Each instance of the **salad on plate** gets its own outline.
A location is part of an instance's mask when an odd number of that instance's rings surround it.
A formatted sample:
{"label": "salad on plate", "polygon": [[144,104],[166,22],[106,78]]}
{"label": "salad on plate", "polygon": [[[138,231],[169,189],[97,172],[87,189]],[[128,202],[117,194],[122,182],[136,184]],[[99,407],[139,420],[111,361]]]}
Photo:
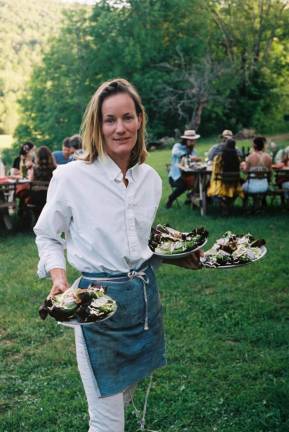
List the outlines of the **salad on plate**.
{"label": "salad on plate", "polygon": [[116,303],[113,299],[105,294],[105,289],[101,286],[91,284],[88,288],[84,289],[71,287],[63,293],[59,294],[54,297],[48,297],[40,307],[39,312],[40,317],[44,320],[49,315],[57,320],[57,321],[70,323],[76,325],[90,323],[101,321],[108,318],[114,314],[117,308]]}
{"label": "salad on plate", "polygon": [[201,260],[203,267],[212,268],[226,268],[239,266],[259,260],[266,254],[267,250],[265,246],[265,240],[261,239],[255,239],[252,234],[249,233],[242,235],[235,234],[228,230],[224,235],[215,242],[211,249],[207,250]]}
{"label": "salad on plate", "polygon": [[175,258],[185,256],[199,249],[207,242],[208,232],[202,227],[196,228],[189,232],[182,232],[172,228],[168,225],[157,224],[155,228],[152,228],[151,235],[149,242],[149,246],[154,253],[156,255],[167,258],[170,257]]}

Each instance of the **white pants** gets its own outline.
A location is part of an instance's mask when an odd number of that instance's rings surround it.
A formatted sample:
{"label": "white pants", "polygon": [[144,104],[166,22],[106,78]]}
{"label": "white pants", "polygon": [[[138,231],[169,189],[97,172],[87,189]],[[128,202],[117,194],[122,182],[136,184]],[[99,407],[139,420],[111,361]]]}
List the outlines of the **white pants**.
{"label": "white pants", "polygon": [[89,418],[89,432],[124,432],[124,406],[128,403],[133,391],[131,387],[128,390],[109,397],[100,397],[100,393],[91,367],[83,334],[80,327],[76,327],[75,331],[76,353],[78,366],[83,384],[88,404]]}

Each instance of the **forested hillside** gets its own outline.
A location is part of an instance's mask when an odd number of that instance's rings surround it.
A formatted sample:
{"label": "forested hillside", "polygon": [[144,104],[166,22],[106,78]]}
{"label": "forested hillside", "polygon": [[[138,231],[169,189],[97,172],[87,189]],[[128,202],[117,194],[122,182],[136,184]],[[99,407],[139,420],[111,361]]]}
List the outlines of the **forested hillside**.
{"label": "forested hillside", "polygon": [[166,135],[172,136],[176,128],[181,130],[185,127],[199,130],[203,136],[228,128],[236,132],[243,127],[253,127],[261,133],[286,130],[289,110],[289,60],[287,55],[289,42],[289,10],[282,0],[166,0],[103,0],[94,5],[91,15],[82,10],[68,15],[60,36],[54,39],[47,50],[41,65],[35,69],[21,103],[22,110],[21,123],[17,130],[18,141],[31,137],[35,142],[45,143],[52,147],[58,146],[64,137],[79,130],[82,114],[91,95],[102,81],[117,76],[122,76],[132,81],[140,91],[148,113],[150,138],[154,139]]}
{"label": "forested hillside", "polygon": [[[13,130],[17,120],[16,99],[20,97],[21,114],[15,134],[17,142],[28,139],[57,148],[64,137],[78,131],[85,107],[91,95],[102,81],[118,76],[125,77],[133,82],[141,93],[148,115],[149,134],[152,140],[168,135],[173,136],[175,129],[182,130],[186,127],[197,130],[204,136],[229,128],[236,132],[243,128],[254,128],[260,133],[288,131],[289,107],[289,7],[283,0],[130,0],[101,0],[93,6],[59,2],[62,0],[0,0],[1,15],[0,40],[0,130],[6,133]],[[63,20],[61,14],[63,6],[68,9]]]}
{"label": "forested hillside", "polygon": [[71,8],[71,5],[64,5],[60,1],[52,0],[0,0],[0,133],[12,133],[17,123],[18,118],[16,101],[21,95],[22,91],[30,77],[33,69],[40,62],[42,55],[42,49],[47,46],[49,38],[57,35],[62,21],[62,13],[63,9]]}

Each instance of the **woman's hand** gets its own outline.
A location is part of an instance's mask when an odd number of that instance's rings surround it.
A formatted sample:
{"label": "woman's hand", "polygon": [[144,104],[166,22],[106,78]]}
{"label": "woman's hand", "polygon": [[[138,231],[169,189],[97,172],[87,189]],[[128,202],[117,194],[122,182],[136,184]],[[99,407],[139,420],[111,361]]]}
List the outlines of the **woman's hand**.
{"label": "woman's hand", "polygon": [[175,265],[180,267],[189,269],[193,270],[197,270],[201,268],[202,268],[202,263],[201,265],[200,257],[204,255],[202,250],[197,250],[199,251],[194,252],[187,256],[179,259],[172,259],[168,260],[164,259],[163,263]]}
{"label": "woman's hand", "polygon": [[60,294],[66,291],[69,287],[69,285],[67,279],[65,270],[57,268],[50,270],[50,273],[52,281],[52,287],[50,292],[49,297],[54,297],[58,294]]}

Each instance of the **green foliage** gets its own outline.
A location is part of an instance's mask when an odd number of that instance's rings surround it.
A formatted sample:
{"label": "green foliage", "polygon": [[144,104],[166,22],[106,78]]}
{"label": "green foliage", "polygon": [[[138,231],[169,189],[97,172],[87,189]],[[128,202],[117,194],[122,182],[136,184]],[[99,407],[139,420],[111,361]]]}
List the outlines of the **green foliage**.
{"label": "green foliage", "polygon": [[80,8],[77,12],[68,14],[60,35],[54,39],[46,49],[42,64],[37,66],[21,100],[21,122],[16,134],[19,140],[30,139],[47,144],[53,148],[58,147],[65,136],[78,132],[83,113],[88,100],[101,82],[117,76],[125,77],[134,83],[141,94],[148,113],[150,138],[154,139],[166,135],[174,135],[174,128],[199,127],[202,134],[212,134],[229,127],[236,131],[245,126],[269,132],[287,128],[283,115],[288,113],[288,30],[289,10],[284,7],[284,1],[256,0],[214,0],[207,2],[196,0],[130,0],[122,3],[103,0],[96,4],[90,14],[88,8]]}
{"label": "green foliage", "polygon": [[61,19],[61,14],[64,7],[65,6],[54,0],[49,1],[43,0],[1,0],[0,5],[0,118],[0,133],[9,133],[13,132],[18,122],[18,111],[17,100],[20,96],[27,82],[31,75],[32,70],[40,61],[42,56],[41,52],[50,37],[57,34]]}
{"label": "green foliage", "polygon": [[86,8],[66,13],[66,21],[70,23],[61,33],[61,37],[54,39],[50,46],[48,53],[44,56],[43,63],[34,70],[32,80],[26,91],[21,103],[21,107],[26,121],[19,125],[15,133],[19,142],[32,136],[35,143],[49,145],[52,149],[58,148],[64,137],[78,132],[83,108],[87,102],[85,95],[82,79],[86,67],[85,40],[85,28]]}
{"label": "green foliage", "polygon": [[269,131],[273,128],[279,128],[285,125],[283,116],[288,108],[288,97],[284,98],[284,94],[288,94],[288,58],[286,52],[288,41],[288,34],[289,14],[284,1],[280,0],[271,1],[271,0],[254,1],[248,0],[229,0],[225,2],[218,0],[210,1],[210,8],[216,27],[219,31],[211,35],[213,45],[217,47],[219,55],[225,54],[235,66],[237,81],[228,98],[228,104],[223,114],[228,120],[228,125],[234,129],[248,126]]}
{"label": "green foliage", "polygon": [[[147,428],[162,432],[287,432],[289,427],[288,406],[288,327],[288,215],[276,209],[263,216],[225,218],[211,212],[203,219],[198,212],[183,206],[165,210],[164,204],[169,191],[165,168],[170,152],[166,150],[150,153],[149,163],[157,169],[163,179],[164,193],[157,219],[161,223],[169,223],[177,228],[188,230],[195,226],[205,226],[210,234],[208,248],[218,236],[228,229],[241,233],[249,232],[267,240],[268,254],[261,262],[229,270],[208,269],[194,272],[167,265],[161,266],[157,276],[164,308],[168,366],[154,373],[147,414]],[[75,359],[73,331],[56,324],[52,319],[42,322],[38,316],[38,308],[50,289],[50,280],[38,281],[35,274],[38,257],[32,235],[16,233],[6,235],[2,230],[0,254],[0,307],[2,384],[0,429],[4,432],[12,431],[31,432],[64,432],[74,430],[86,432],[88,428],[87,406]],[[142,409],[147,382],[139,384],[135,398],[136,407]],[[130,406],[127,412],[127,432],[136,432],[138,426]],[[76,272],[69,267],[69,281],[77,277]],[[211,143],[200,144],[202,151]]]}

